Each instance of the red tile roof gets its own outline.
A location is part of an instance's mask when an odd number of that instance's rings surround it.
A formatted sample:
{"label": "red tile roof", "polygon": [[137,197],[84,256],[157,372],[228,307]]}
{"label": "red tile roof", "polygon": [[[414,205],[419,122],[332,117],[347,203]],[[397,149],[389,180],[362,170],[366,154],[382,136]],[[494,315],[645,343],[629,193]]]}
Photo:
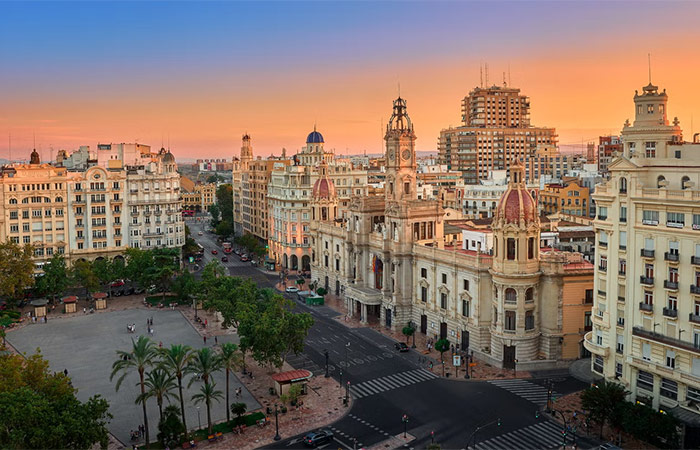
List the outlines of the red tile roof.
{"label": "red tile roof", "polygon": [[299,381],[311,378],[312,374],[310,371],[301,369],[303,370],[294,370],[283,372],[276,374],[272,375],[271,378],[279,383],[283,383],[290,382]]}

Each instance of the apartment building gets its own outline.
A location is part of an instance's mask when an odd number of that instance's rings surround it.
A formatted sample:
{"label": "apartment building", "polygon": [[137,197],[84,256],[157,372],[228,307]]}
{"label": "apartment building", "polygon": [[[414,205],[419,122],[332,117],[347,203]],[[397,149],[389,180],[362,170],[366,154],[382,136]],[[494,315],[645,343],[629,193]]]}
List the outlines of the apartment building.
{"label": "apartment building", "polygon": [[506,170],[514,159],[524,160],[525,156],[534,156],[538,148],[545,146],[556,147],[557,137],[554,128],[533,127],[530,122],[530,98],[519,93],[520,89],[504,86],[494,86],[486,88],[482,87],[475,88],[462,101],[462,126],[444,129],[440,133],[438,144],[438,156],[440,164],[447,164],[448,169],[462,172],[466,184],[476,184],[481,180],[487,178],[490,170]]}
{"label": "apartment building", "polygon": [[608,173],[608,167],[615,156],[622,153],[622,144],[620,136],[600,136],[599,139],[597,164],[598,166],[598,172],[603,176],[607,177]]}
{"label": "apartment building", "polygon": [[181,195],[182,209],[197,211],[208,211],[209,206],[216,203],[216,183],[208,183],[204,184],[196,184],[192,186],[190,191],[186,191],[181,184]]}
{"label": "apartment building", "polygon": [[698,432],[700,396],[700,189],[700,143],[684,143],[678,118],[669,123],[667,116],[667,94],[650,83],[634,96],[635,120],[624,124],[621,139],[624,151],[608,165],[610,180],[598,186],[593,197],[597,205],[597,219],[593,222],[597,239],[595,291],[592,320],[593,329],[585,337],[584,345],[592,354],[592,371],[611,380],[618,380],[630,393],[631,400],[644,403],[672,414],[688,424],[695,423],[696,437]]}
{"label": "apartment building", "polygon": [[580,186],[578,182],[573,181],[562,183],[555,183],[545,184],[544,189],[540,190],[539,201],[539,206],[541,211],[548,215],[560,212],[564,214],[588,217],[589,213],[590,199],[590,193],[588,188]]}

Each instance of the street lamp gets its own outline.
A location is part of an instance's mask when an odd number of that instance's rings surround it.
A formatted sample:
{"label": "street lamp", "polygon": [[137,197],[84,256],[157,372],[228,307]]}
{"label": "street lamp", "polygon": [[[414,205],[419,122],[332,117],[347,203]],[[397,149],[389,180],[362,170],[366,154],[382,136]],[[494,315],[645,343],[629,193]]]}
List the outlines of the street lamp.
{"label": "street lamp", "polygon": [[407,436],[407,430],[408,416],[405,414],[403,414],[402,419],[402,421],[404,425],[404,440]]}
{"label": "street lamp", "polygon": [[329,378],[329,353],[327,349],[324,350],[325,362],[325,378]]}
{"label": "street lamp", "polygon": [[345,356],[346,368],[350,367],[349,366],[348,359],[348,350],[350,346],[350,342],[347,342],[347,343],[345,347]]}
{"label": "street lamp", "polygon": [[201,421],[200,408],[201,407],[197,406],[198,421],[199,425],[199,430],[203,429],[202,428]]}
{"label": "street lamp", "polygon": [[279,436],[278,417],[278,406],[279,405],[275,404],[275,417],[276,433],[273,439],[278,442],[281,438],[280,434]]}
{"label": "street lamp", "polygon": [[562,430],[562,438],[563,440],[562,445],[565,449],[566,447],[568,425],[568,423],[566,417],[561,411],[553,409],[551,409],[551,413],[554,417],[557,413],[559,413],[564,422],[564,426]]}
{"label": "street lamp", "polygon": [[413,342],[412,344],[412,348],[416,349],[415,339],[416,329],[414,324],[411,320],[409,323],[410,329],[411,327],[413,331],[412,334]]}
{"label": "street lamp", "polygon": [[344,402],[344,404],[347,408],[349,401],[349,391],[350,383],[349,380],[346,384],[346,392]]}

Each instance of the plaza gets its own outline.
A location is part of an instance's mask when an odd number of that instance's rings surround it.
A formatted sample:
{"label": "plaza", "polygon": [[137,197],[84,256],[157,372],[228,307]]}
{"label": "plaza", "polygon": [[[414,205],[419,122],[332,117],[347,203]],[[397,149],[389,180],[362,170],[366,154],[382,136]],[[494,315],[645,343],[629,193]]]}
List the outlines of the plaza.
{"label": "plaza", "polygon": [[[7,334],[7,341],[20,352],[29,355],[35,353],[38,348],[50,364],[51,370],[58,371],[68,370],[68,375],[78,390],[77,397],[83,402],[93,395],[99,394],[108,400],[113,417],[108,426],[111,433],[126,446],[130,445],[130,430],[135,430],[143,421],[142,407],[134,402],[140,392],[138,384],[138,373],[134,370],[126,376],[118,392],[114,390],[117,378],[110,382],[110,376],[117,349],[127,351],[132,347],[131,340],[147,334],[146,319],[153,318],[155,334],[151,338],[157,346],[161,341],[164,348],[174,344],[188,345],[196,350],[204,346],[203,339],[179,310],[161,310],[139,308],[92,314],[79,314],[74,317],[51,319],[45,324],[33,324]],[[206,404],[195,405],[190,399],[199,389],[201,382],[194,382],[188,389],[189,377],[183,379],[187,425],[191,429],[198,427],[201,419],[202,428],[207,426]],[[230,402],[246,402],[249,411],[258,409],[260,405],[233,372],[230,378]],[[147,408],[151,439],[156,440],[158,419],[158,407],[155,399],[148,399]],[[214,422],[226,419],[225,400],[212,403],[211,414]],[[221,371],[214,374],[217,389],[225,393],[225,373]],[[218,336],[219,343],[239,341],[235,335]],[[136,324],[136,333],[127,332],[127,324]],[[236,400],[235,391],[238,387],[242,388],[241,398]],[[214,346],[212,338],[207,341],[207,346]],[[179,402],[175,399],[173,403],[179,406]]]}

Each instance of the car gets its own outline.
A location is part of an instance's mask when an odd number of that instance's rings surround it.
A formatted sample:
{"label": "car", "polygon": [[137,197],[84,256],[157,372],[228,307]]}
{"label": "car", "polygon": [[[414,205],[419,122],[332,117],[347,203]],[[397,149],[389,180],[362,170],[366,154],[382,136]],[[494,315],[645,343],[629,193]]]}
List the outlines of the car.
{"label": "car", "polygon": [[602,444],[598,447],[599,449],[600,450],[622,450],[621,447],[615,445],[609,442],[607,443]]}
{"label": "car", "polygon": [[228,262],[229,260],[227,256],[222,256],[221,259],[222,262]]}
{"label": "car", "polygon": [[300,290],[297,287],[293,286],[288,286],[285,291],[288,293],[296,293]]}
{"label": "car", "polygon": [[408,352],[410,349],[406,343],[402,342],[397,342],[395,345],[396,350],[397,350],[400,352]]}
{"label": "car", "polygon": [[242,256],[244,257],[241,257],[240,261],[245,262],[249,261],[249,260],[246,256]]}
{"label": "car", "polygon": [[125,284],[124,280],[118,279],[120,280],[116,280],[110,284],[110,287],[115,288],[121,287]]}
{"label": "car", "polygon": [[333,438],[333,432],[327,429],[323,429],[315,432],[311,432],[305,435],[303,439],[304,444],[309,447],[313,447],[330,442]]}
{"label": "car", "polygon": [[216,255],[218,254],[218,250],[214,249],[212,251],[211,249],[211,254]]}
{"label": "car", "polygon": [[133,291],[134,294],[142,294],[144,293],[144,289],[142,287],[138,286],[136,286]]}
{"label": "car", "polygon": [[202,236],[203,234],[202,230],[201,232],[200,230],[198,233],[198,236]]}

